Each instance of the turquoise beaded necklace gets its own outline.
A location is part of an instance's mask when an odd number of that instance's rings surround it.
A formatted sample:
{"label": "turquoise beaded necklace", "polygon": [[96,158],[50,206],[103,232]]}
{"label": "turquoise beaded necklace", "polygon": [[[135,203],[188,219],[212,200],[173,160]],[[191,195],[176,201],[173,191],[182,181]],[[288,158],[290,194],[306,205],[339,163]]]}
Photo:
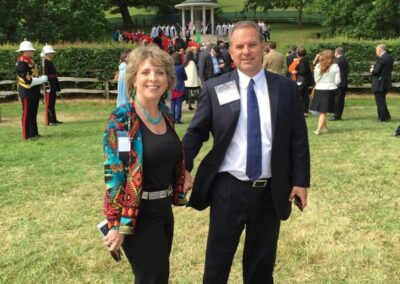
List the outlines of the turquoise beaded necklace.
{"label": "turquoise beaded necklace", "polygon": [[134,99],[136,103],[137,103],[144,114],[146,118],[147,121],[154,125],[158,125],[161,122],[162,118],[162,114],[160,110],[159,109],[159,114],[157,118],[154,118],[150,116],[150,115],[144,108],[139,101],[139,100],[136,99],[136,96]]}

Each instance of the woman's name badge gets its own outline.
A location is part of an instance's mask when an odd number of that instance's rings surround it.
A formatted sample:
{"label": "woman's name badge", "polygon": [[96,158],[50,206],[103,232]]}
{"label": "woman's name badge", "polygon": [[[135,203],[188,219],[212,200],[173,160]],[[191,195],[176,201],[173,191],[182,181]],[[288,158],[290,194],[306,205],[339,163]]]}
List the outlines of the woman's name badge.
{"label": "woman's name badge", "polygon": [[235,81],[233,79],[232,81],[216,86],[215,85],[215,89],[220,105],[223,105],[240,99],[240,95]]}
{"label": "woman's name badge", "polygon": [[124,161],[124,162],[129,160],[129,154],[131,147],[130,139],[127,131],[119,131],[117,132],[118,146],[118,152],[120,160]]}

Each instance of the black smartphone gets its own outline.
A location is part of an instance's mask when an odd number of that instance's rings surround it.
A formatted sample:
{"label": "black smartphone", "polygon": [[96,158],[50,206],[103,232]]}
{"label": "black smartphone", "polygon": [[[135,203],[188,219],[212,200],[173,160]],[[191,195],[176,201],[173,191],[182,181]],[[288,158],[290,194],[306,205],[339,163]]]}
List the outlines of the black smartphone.
{"label": "black smartphone", "polygon": [[[97,225],[98,230],[99,229],[103,236],[105,236],[107,235],[109,231],[108,226],[108,222],[109,221],[105,220],[103,221]],[[111,255],[115,261],[120,262],[121,260],[122,253],[120,249],[116,250],[118,251],[110,251]]]}
{"label": "black smartphone", "polygon": [[294,196],[294,203],[300,211],[303,211],[302,203],[300,198],[298,196]]}

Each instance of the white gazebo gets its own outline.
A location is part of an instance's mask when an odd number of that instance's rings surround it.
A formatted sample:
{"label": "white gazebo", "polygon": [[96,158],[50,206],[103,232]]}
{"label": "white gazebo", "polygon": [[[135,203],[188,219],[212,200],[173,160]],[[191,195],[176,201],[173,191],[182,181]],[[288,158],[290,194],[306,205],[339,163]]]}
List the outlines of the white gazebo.
{"label": "white gazebo", "polygon": [[[175,9],[182,9],[182,27],[185,27],[186,23],[185,22],[185,12],[190,10],[190,17],[191,23],[195,25],[196,29],[196,32],[200,32],[202,23],[205,27],[207,24],[206,10],[210,10],[210,17],[209,17],[211,24],[211,34],[214,34],[214,9],[219,8],[221,5],[210,0],[187,0],[179,4],[175,5]],[[203,29],[203,33],[205,34],[205,29]]]}

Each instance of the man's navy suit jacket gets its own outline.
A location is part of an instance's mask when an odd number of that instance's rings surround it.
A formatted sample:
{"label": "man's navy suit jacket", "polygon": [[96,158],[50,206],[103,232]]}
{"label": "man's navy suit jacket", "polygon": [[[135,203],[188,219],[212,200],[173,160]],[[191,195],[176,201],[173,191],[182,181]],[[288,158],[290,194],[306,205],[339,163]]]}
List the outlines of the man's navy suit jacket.
{"label": "man's navy suit jacket", "polygon": [[[271,186],[273,202],[279,219],[285,220],[289,217],[291,210],[291,205],[288,199],[293,186],[310,187],[310,157],[307,130],[296,83],[285,77],[265,71],[270,102],[272,126],[272,143],[271,166],[272,175]],[[203,143],[209,139],[209,134],[212,134],[214,142],[211,150],[201,162],[196,174],[190,200],[188,205],[198,210],[203,210],[210,205],[209,191],[212,190],[212,183],[219,169],[236,128],[240,112],[240,99],[220,106],[214,86],[234,80],[240,91],[238,72],[235,70],[222,76],[206,81],[203,86],[199,104],[195,114],[183,139],[186,167],[190,172],[193,167],[193,160],[197,155]]]}

